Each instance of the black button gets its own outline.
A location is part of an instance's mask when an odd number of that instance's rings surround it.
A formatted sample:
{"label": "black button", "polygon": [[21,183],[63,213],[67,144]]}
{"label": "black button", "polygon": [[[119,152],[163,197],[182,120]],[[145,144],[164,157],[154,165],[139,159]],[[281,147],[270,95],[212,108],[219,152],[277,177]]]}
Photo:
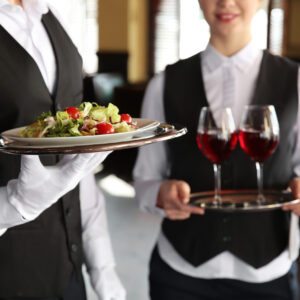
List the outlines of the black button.
{"label": "black button", "polygon": [[71,208],[67,208],[66,211],[66,216],[69,217],[72,215],[72,209]]}
{"label": "black button", "polygon": [[224,179],[224,184],[227,185],[231,184],[232,183],[232,179],[231,178],[228,178]]}
{"label": "black button", "polygon": [[222,167],[226,167],[231,166],[231,161],[230,160],[226,160],[222,163]]}
{"label": "black button", "polygon": [[76,244],[72,244],[71,247],[72,252],[76,253],[78,249],[78,246]]}
{"label": "black button", "polygon": [[223,242],[230,242],[231,241],[231,237],[229,236],[224,236],[223,238]]}
{"label": "black button", "polygon": [[225,217],[222,219],[223,223],[228,223],[229,220],[228,217]]}
{"label": "black button", "polygon": [[56,103],[56,106],[55,104],[56,111],[61,111],[62,109],[62,107],[60,103]]}

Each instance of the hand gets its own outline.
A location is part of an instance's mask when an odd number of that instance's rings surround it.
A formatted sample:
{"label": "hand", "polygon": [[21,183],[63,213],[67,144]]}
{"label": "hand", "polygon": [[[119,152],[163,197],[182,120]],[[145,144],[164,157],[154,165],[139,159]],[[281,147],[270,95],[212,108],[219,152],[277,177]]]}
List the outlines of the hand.
{"label": "hand", "polygon": [[190,199],[190,186],[186,182],[177,180],[167,180],[161,184],[158,195],[157,206],[164,210],[168,218],[172,220],[183,220],[189,218],[191,214],[197,214],[204,215],[204,209],[196,207],[186,205]]}
{"label": "hand", "polygon": [[100,299],[98,300],[125,300],[126,298],[126,292],[115,271],[113,268],[108,268],[110,269],[105,269],[101,271],[100,279],[96,289],[96,291]]}
{"label": "hand", "polygon": [[21,159],[21,170],[18,179],[10,180],[7,185],[8,200],[19,212],[25,219],[31,220],[37,217],[42,212],[58,200],[58,199],[71,190],[76,187],[80,180],[95,169],[107,156],[111,152],[103,152],[99,153],[84,154],[70,155],[65,155],[59,163],[53,166],[43,166],[38,156],[23,155]]}
{"label": "hand", "polygon": [[[293,197],[295,199],[299,199],[300,197],[300,178],[294,178],[291,182],[288,189],[292,191]],[[290,210],[291,211],[297,215],[300,216],[300,203],[297,204],[289,205],[287,205],[283,206],[282,210],[286,211]]]}

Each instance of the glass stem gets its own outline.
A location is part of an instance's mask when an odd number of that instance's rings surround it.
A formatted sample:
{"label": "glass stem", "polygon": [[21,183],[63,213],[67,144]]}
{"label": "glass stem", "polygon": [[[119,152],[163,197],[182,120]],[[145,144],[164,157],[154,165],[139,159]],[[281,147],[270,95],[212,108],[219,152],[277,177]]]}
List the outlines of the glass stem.
{"label": "glass stem", "polygon": [[215,185],[215,197],[214,203],[218,205],[221,205],[222,202],[220,194],[221,186],[221,165],[215,164],[213,164],[214,171]]}
{"label": "glass stem", "polygon": [[257,177],[258,195],[258,199],[256,200],[260,203],[264,200],[263,191],[263,163],[257,162],[254,164],[256,165]]}

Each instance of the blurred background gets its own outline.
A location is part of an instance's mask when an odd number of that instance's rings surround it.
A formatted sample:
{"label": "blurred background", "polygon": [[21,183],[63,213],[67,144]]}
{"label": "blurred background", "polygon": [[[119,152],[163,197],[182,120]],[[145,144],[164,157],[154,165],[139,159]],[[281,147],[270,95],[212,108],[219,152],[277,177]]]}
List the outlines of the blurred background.
{"label": "blurred background", "polygon": [[[122,113],[128,113],[135,117],[139,117],[143,97],[148,80],[155,74],[164,69],[166,65],[190,56],[204,49],[209,39],[209,29],[195,0],[49,0],[62,17],[71,36],[83,58],[84,66],[84,101],[96,101],[106,106],[110,102],[117,105]],[[131,173],[136,157],[137,149],[115,151],[108,157],[97,176],[99,187],[105,194],[110,232],[118,266],[117,270],[128,292],[128,300],[148,300],[147,269],[149,257],[159,228],[160,218],[140,213],[134,200],[134,192]],[[256,15],[252,28],[255,42],[262,48],[267,48],[275,54],[286,56],[296,61],[300,61],[300,0],[272,0],[264,2],[263,8]],[[95,296],[87,278],[88,300],[96,300]]]}

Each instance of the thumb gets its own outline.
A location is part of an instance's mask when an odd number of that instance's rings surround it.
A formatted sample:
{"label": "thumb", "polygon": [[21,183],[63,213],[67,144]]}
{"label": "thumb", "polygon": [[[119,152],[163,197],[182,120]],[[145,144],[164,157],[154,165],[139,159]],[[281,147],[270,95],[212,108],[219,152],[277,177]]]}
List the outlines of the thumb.
{"label": "thumb", "polygon": [[178,197],[181,201],[183,203],[188,203],[190,200],[190,187],[186,182],[182,181],[178,181],[177,184],[177,189]]}
{"label": "thumb", "polygon": [[290,189],[292,192],[294,199],[299,199],[300,197],[300,178],[294,178],[291,182],[288,189]]}

